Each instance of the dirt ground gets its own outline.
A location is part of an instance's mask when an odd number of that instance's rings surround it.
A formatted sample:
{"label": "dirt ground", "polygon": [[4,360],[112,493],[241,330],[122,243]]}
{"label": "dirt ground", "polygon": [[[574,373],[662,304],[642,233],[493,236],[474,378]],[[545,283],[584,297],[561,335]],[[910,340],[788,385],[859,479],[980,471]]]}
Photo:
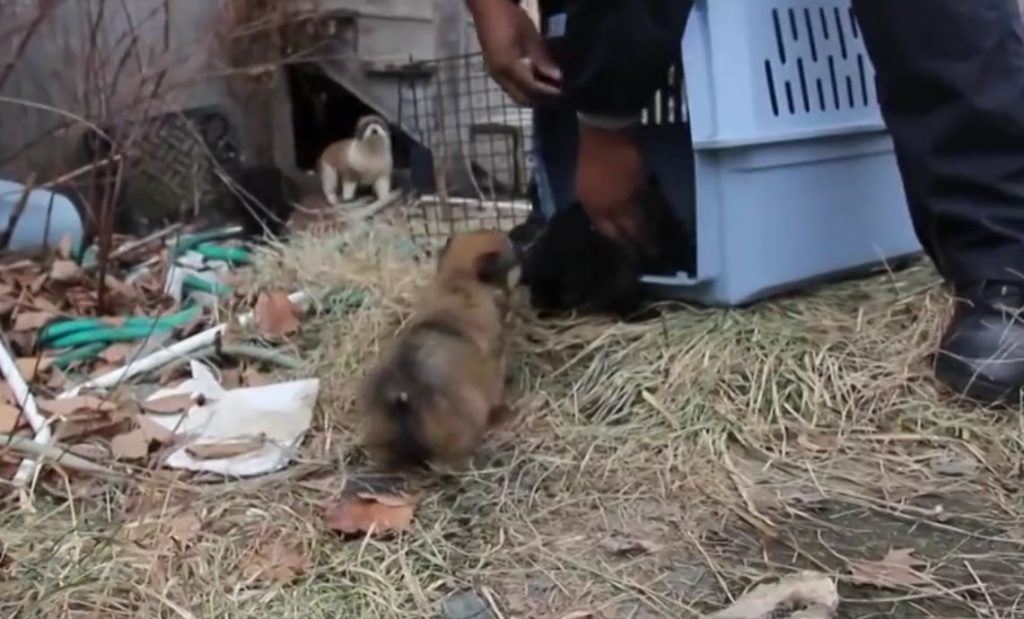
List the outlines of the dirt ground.
{"label": "dirt ground", "polygon": [[[702,616],[727,605],[752,586],[801,569],[821,570],[839,579],[839,617],[1016,617],[1024,588],[1024,505],[1021,500],[1021,418],[1018,410],[987,410],[939,391],[930,376],[929,359],[949,308],[948,297],[927,265],[828,287],[736,311],[667,307],[659,321],[623,325],[597,319],[536,320],[524,308],[515,325],[512,386],[521,419],[489,440],[470,474],[430,476],[416,481],[425,489],[411,531],[393,539],[345,541],[324,529],[324,506],[355,480],[367,481],[366,462],[353,437],[352,391],[367,363],[410,310],[431,262],[415,260],[406,241],[384,229],[345,245],[323,238],[295,242],[279,257],[268,255],[258,272],[261,282],[322,292],[343,287],[367,289],[372,300],[359,310],[322,305],[295,343],[310,365],[303,373],[323,380],[314,431],[291,469],[265,478],[237,481],[199,480],[167,471],[139,470],[128,485],[73,480],[74,501],[39,491],[32,511],[0,511],[0,615],[14,617],[341,617],[648,618]],[[890,551],[912,551],[913,561],[883,584],[877,566]],[[270,559],[266,560],[268,547],[287,548],[287,558]]]}

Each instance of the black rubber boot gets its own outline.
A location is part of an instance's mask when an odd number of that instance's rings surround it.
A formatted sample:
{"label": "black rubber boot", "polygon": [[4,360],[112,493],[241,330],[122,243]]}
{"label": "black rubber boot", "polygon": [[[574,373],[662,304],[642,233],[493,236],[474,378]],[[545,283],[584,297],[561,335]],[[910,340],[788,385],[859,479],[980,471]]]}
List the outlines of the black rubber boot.
{"label": "black rubber boot", "polygon": [[985,403],[1002,403],[1015,405],[1021,401],[1021,394],[1024,384],[1024,284],[993,282],[987,282],[960,291],[954,316],[942,340],[936,359],[935,371],[937,379],[966,397]]}

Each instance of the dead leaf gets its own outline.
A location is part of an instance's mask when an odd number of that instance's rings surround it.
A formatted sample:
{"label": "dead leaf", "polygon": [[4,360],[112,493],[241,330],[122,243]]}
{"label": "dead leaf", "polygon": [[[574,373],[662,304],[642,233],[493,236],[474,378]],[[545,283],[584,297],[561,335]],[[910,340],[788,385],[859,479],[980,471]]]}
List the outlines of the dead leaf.
{"label": "dead leaf", "polygon": [[584,610],[574,611],[562,616],[561,619],[597,619],[598,615],[594,611]]}
{"label": "dead leaf", "polygon": [[169,536],[178,543],[182,545],[188,544],[198,537],[202,529],[202,522],[194,515],[191,514],[178,517],[171,521]]}
{"label": "dead leaf", "polygon": [[103,445],[96,443],[80,443],[69,448],[70,452],[86,459],[96,461],[101,461],[109,459],[112,455],[111,449]]}
{"label": "dead leaf", "polygon": [[371,532],[378,537],[396,531],[404,531],[408,529],[419,501],[420,496],[397,496],[362,494],[354,496],[347,496],[327,507],[325,518],[327,529],[346,535],[360,535]]}
{"label": "dead leaf", "polygon": [[242,386],[242,378],[240,370],[236,368],[222,369],[220,382],[223,387],[228,390],[240,387]]}
{"label": "dead leaf", "polygon": [[850,563],[853,583],[859,585],[871,585],[886,588],[906,588],[929,583],[929,579],[915,568],[925,566],[925,562],[913,556],[915,550],[911,548],[890,550],[885,557],[878,561],[856,560]]}
{"label": "dead leaf", "polygon": [[278,584],[287,584],[293,582],[309,570],[311,563],[307,557],[297,550],[279,543],[272,543],[252,556],[244,570],[246,579]]}
{"label": "dead leaf", "polygon": [[50,271],[49,278],[54,281],[61,282],[68,282],[76,280],[81,276],[82,272],[80,266],[73,261],[69,260],[55,260]]}
{"label": "dead leaf", "polygon": [[99,358],[110,364],[115,364],[119,365],[123,363],[125,359],[135,351],[136,345],[125,343],[115,343],[105,349],[100,353]]}
{"label": "dead leaf", "polygon": [[64,418],[63,422],[57,423],[54,434],[55,440],[64,442],[73,441],[78,441],[84,438],[104,438],[110,440],[116,436],[130,431],[131,427],[129,420],[123,419],[112,419],[106,415],[85,415],[78,413],[73,416]]}
{"label": "dead leaf", "polygon": [[837,441],[835,437],[827,436],[819,434],[815,435],[800,433],[797,437],[796,441],[798,445],[809,451],[816,452],[825,452],[833,450],[837,447]]}
{"label": "dead leaf", "polygon": [[73,241],[69,234],[65,234],[60,241],[57,248],[57,253],[60,258],[67,260],[71,259]]}
{"label": "dead leaf", "polygon": [[116,410],[116,404],[93,396],[75,396],[73,397],[50,400],[42,399],[37,400],[37,406],[43,412],[53,416],[68,416],[80,412],[111,412]]}
{"label": "dead leaf", "polygon": [[281,291],[266,291],[260,293],[255,306],[255,323],[260,333],[265,337],[273,339],[282,338],[295,332],[299,329],[300,323],[298,318],[299,310],[290,300],[287,294]]}
{"label": "dead leaf", "polygon": [[149,449],[149,436],[141,429],[137,429],[130,432],[116,436],[111,441],[111,449],[115,458],[122,460],[136,460],[145,458],[148,454]]}
{"label": "dead leaf", "polygon": [[249,387],[255,387],[268,385],[272,382],[272,378],[268,375],[260,372],[252,366],[248,366],[242,373],[241,380],[243,385]]}
{"label": "dead leaf", "polygon": [[106,275],[104,280],[107,288],[123,298],[123,300],[130,301],[135,299],[139,296],[135,287],[117,278],[110,275]]}
{"label": "dead leaf", "polygon": [[53,359],[46,357],[34,357],[30,358],[17,358],[16,363],[19,371],[25,379],[30,381],[36,377],[45,373],[49,370],[53,363]]}
{"label": "dead leaf", "polygon": [[140,402],[141,407],[147,412],[158,414],[173,414],[185,412],[195,403],[190,394],[176,394]]}
{"label": "dead leaf", "polygon": [[784,577],[777,582],[761,584],[739,598],[727,608],[710,615],[710,619],[762,619],[775,616],[776,611],[786,608],[803,608],[812,612],[824,611],[823,617],[830,617],[838,607],[839,599],[836,583],[829,576],[817,572],[805,571]]}
{"label": "dead leaf", "polygon": [[173,431],[169,430],[160,424],[150,419],[143,415],[136,417],[136,422],[139,426],[139,430],[144,433],[148,441],[156,441],[163,444],[169,443],[172,439],[174,435]]}
{"label": "dead leaf", "polygon": [[49,299],[43,296],[37,296],[32,298],[25,303],[25,306],[43,312],[50,312],[54,314],[59,314],[60,310],[58,306]]}
{"label": "dead leaf", "polygon": [[0,381],[0,403],[6,403],[13,404],[17,403],[17,399],[6,381]]}
{"label": "dead leaf", "polygon": [[57,316],[49,312],[24,312],[18,314],[15,320],[13,328],[14,331],[20,331],[24,332],[37,330],[42,328],[49,322]]}
{"label": "dead leaf", "polygon": [[252,452],[264,446],[265,440],[261,438],[248,438],[237,440],[216,442],[218,443],[191,444],[186,447],[186,451],[195,458],[202,460],[221,459],[234,457]]}
{"label": "dead leaf", "polygon": [[0,582],[11,581],[14,577],[15,570],[14,559],[3,542],[0,542]]}
{"label": "dead leaf", "polygon": [[20,409],[12,404],[4,403],[0,403],[0,433],[4,433],[9,434],[14,432],[23,422],[23,418],[20,413]]}
{"label": "dead leaf", "polygon": [[629,539],[616,536],[605,540],[601,543],[601,547],[610,554],[620,556],[632,556],[646,554],[653,554],[661,550],[662,546],[650,541],[638,539]]}

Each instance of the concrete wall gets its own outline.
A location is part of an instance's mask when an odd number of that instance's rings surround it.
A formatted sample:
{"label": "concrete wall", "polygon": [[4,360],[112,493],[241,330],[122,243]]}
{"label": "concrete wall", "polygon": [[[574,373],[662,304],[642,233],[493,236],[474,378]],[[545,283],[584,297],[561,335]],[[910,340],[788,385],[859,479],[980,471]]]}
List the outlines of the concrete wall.
{"label": "concrete wall", "polygon": [[[0,91],[0,176],[24,180],[30,171],[47,179],[86,163],[75,138],[83,132],[82,118],[101,123],[125,118],[125,109],[140,109],[132,100],[152,87],[159,75],[161,97],[144,105],[147,112],[219,103],[238,112],[256,157],[263,159],[289,138],[278,124],[288,123],[287,104],[280,75],[261,92],[236,87],[238,78],[225,79],[226,60],[218,43],[218,28],[223,25],[220,0],[72,0],[52,3],[56,8],[39,24]],[[424,59],[436,56],[434,29],[435,2],[428,0],[308,0],[324,11],[344,11],[358,15],[358,56],[368,61]],[[0,1],[0,69],[19,54],[16,45],[46,2]],[[363,80],[367,96],[383,99],[380,104],[389,111],[397,108],[397,85]],[[462,0],[436,0],[444,4]]]}
{"label": "concrete wall", "polygon": [[[32,169],[44,177],[52,167],[56,172],[79,162],[67,138],[82,132],[82,125],[72,119],[86,118],[100,123],[121,117],[137,95],[150,90],[159,78],[164,95],[154,106],[197,105],[213,102],[225,96],[222,81],[205,73],[209,68],[210,31],[195,24],[211,24],[217,3],[200,0],[177,0],[167,3],[171,12],[165,13],[163,0],[134,0],[122,3],[93,0],[51,3],[57,7],[39,24],[0,90],[0,173],[20,179]],[[0,67],[14,59],[18,42],[37,15],[38,2],[0,2],[0,23],[7,34],[0,56]],[[43,137],[70,124],[70,128],[60,131],[48,140]]]}

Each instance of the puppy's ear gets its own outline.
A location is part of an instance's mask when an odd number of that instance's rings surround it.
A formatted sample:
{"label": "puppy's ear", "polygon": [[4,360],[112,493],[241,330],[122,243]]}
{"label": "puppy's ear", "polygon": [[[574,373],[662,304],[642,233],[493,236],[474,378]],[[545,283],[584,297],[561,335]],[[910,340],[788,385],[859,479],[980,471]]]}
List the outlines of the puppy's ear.
{"label": "puppy's ear", "polygon": [[480,255],[476,261],[477,276],[480,281],[486,284],[502,288],[510,289],[517,285],[521,275],[521,267],[513,252],[492,251]]}

